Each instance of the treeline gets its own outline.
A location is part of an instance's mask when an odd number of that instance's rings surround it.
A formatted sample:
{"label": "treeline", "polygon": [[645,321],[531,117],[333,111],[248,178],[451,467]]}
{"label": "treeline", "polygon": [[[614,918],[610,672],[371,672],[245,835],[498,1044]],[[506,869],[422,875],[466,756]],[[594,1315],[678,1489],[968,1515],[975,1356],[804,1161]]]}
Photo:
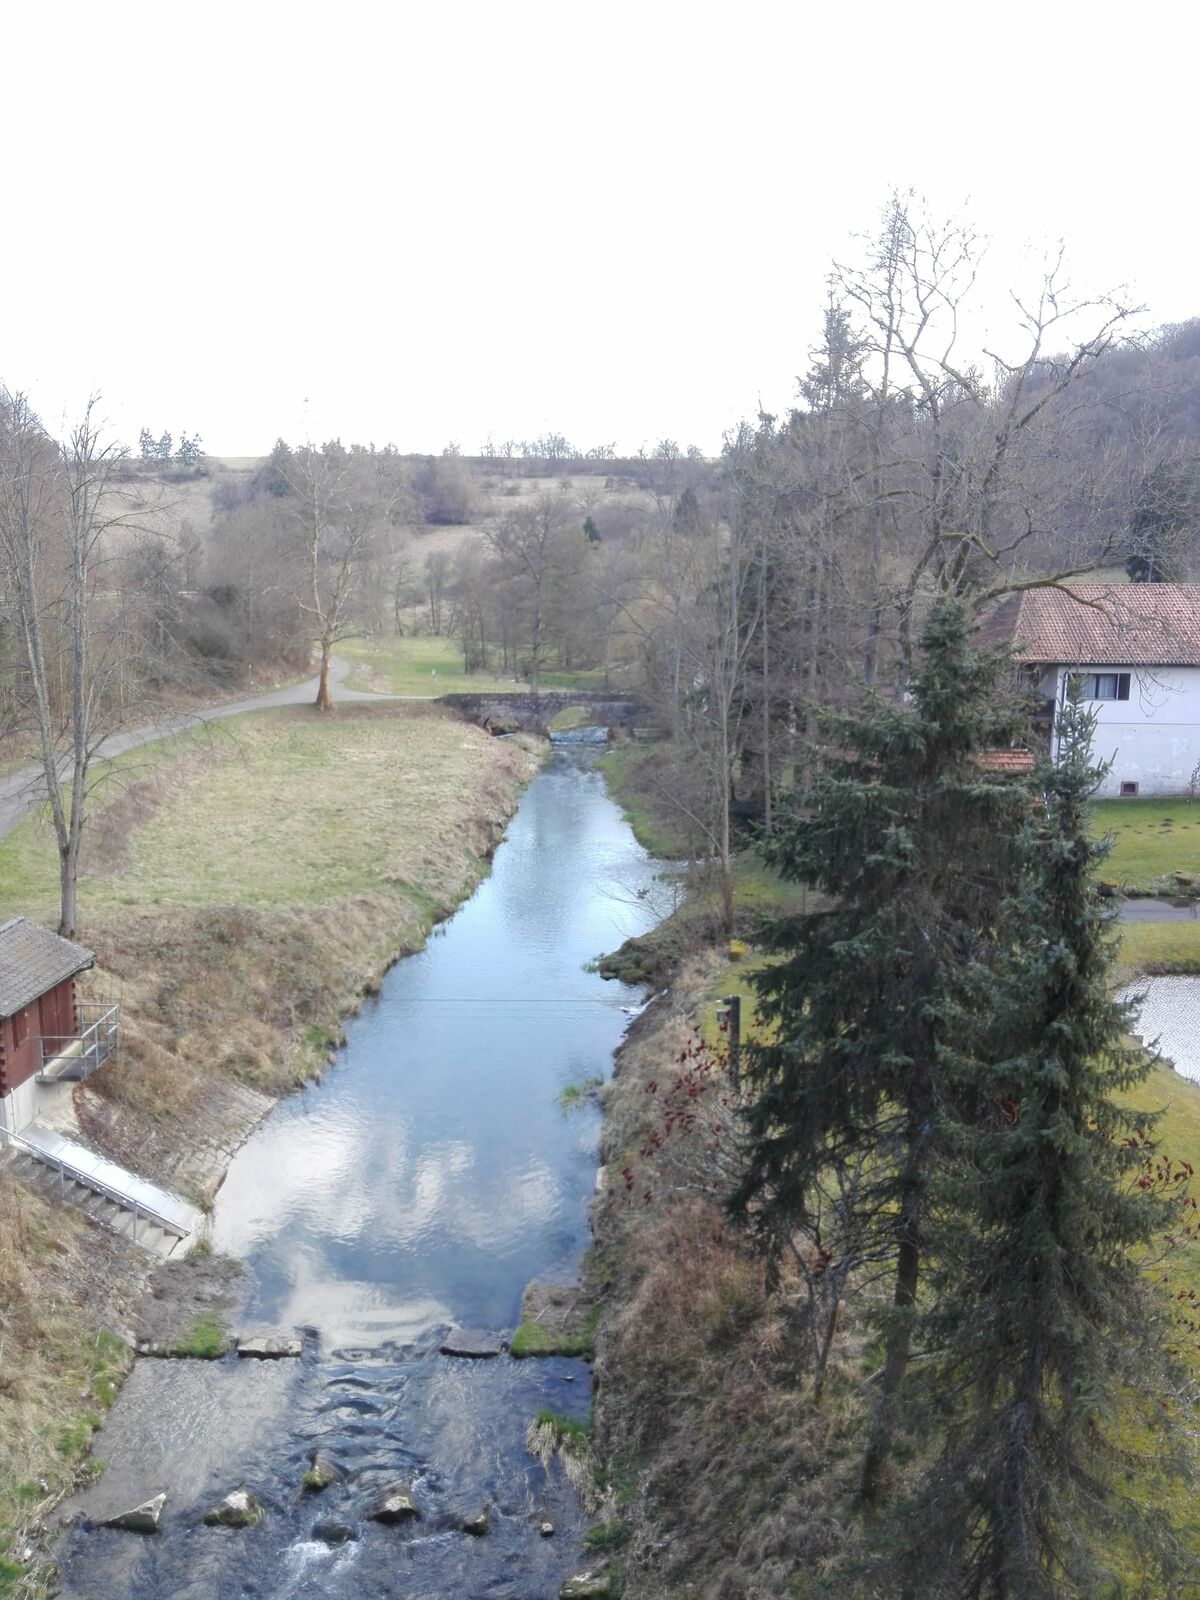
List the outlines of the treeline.
{"label": "treeline", "polygon": [[634,617],[642,620],[639,668],[671,734],[673,760],[667,787],[698,852],[719,858],[730,908],[730,829],[747,814],[769,828],[776,803],[806,787],[808,750],[821,708],[848,703],[867,685],[903,694],[913,667],[916,632],[936,595],[961,595],[979,610],[1007,590],[1105,570],[1137,578],[1186,577],[1200,560],[1200,323],[1135,334],[1137,309],[1118,294],[1074,299],[1061,257],[1013,298],[1013,324],[1006,344],[983,357],[964,347],[982,248],[968,225],[931,220],[906,196],[894,196],[860,262],[833,267],[821,336],[786,416],[761,415],[729,435],[718,478],[654,527]]}

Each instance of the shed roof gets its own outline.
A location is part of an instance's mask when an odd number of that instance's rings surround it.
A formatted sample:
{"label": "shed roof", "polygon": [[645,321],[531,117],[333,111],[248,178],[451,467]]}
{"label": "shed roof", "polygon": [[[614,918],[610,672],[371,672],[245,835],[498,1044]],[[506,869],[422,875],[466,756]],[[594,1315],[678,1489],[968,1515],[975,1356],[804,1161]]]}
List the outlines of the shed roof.
{"label": "shed roof", "polygon": [[92,952],[19,915],[0,924],[0,1017],[9,1017],[69,977],[90,966],[95,958]]}
{"label": "shed roof", "polygon": [[985,625],[985,635],[995,642],[1011,641],[1014,658],[1027,663],[1090,666],[1153,666],[1200,665],[1200,585],[1074,583],[1062,586],[1032,588],[1006,598]]}
{"label": "shed roof", "polygon": [[1021,749],[997,749],[982,750],[972,758],[976,765],[986,770],[1000,772],[1029,772],[1034,769],[1035,759],[1032,751]]}

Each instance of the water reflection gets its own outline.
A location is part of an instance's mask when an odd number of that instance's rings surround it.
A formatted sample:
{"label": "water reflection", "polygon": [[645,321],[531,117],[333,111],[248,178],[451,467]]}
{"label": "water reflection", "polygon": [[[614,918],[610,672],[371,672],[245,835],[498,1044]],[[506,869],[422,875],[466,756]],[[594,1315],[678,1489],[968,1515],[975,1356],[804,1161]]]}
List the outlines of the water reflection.
{"label": "water reflection", "polygon": [[[121,1493],[153,1478],[173,1496],[157,1540],[103,1532],[69,1535],[62,1552],[66,1594],[131,1596],[513,1595],[551,1594],[574,1563],[581,1516],[557,1469],[548,1474],[523,1451],[524,1423],[544,1403],[580,1415],[588,1405],[588,1368],[576,1361],[458,1363],[437,1353],[448,1323],[511,1329],[528,1279],[571,1271],[586,1243],[587,1204],[594,1184],[598,1119],[593,1107],[566,1117],[556,1099],[568,1082],[607,1073],[636,993],[585,971],[588,960],[655,922],[662,897],[650,864],[583,754],[557,754],[530,786],[484,884],[423,951],[390,971],[379,998],[348,1026],[348,1043],[325,1081],[280,1105],[238,1156],[217,1200],[214,1244],[250,1261],[254,1283],[248,1322],[267,1329],[317,1329],[299,1368],[259,1383],[227,1364],[164,1365],[152,1395],[127,1387],[98,1446]],[[200,1525],[204,1502],[245,1479],[267,1504],[268,1518],[248,1536]],[[152,1407],[172,1417],[173,1448],[182,1451],[208,1394],[207,1420],[185,1466],[163,1455],[127,1474]],[[399,1477],[415,1480],[425,1515],[416,1527],[386,1530],[366,1519],[374,1494]],[[332,1451],[346,1475],[316,1506],[297,1487],[316,1446]],[[456,1518],[485,1500],[494,1506],[491,1534],[477,1541],[455,1531]],[[334,1550],[311,1536],[315,1518],[345,1519],[358,1538]],[[182,1373],[190,1399],[177,1411],[168,1386]],[[560,1530],[554,1541],[537,1535],[547,1514]]]}

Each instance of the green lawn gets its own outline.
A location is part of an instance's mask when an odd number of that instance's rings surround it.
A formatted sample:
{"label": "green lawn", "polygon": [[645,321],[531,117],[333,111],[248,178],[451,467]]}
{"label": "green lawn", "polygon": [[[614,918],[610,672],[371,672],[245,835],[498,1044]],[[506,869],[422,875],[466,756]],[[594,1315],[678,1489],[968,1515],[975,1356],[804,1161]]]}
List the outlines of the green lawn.
{"label": "green lawn", "polygon": [[1104,878],[1142,891],[1172,886],[1175,872],[1200,877],[1200,806],[1184,798],[1170,799],[1101,800],[1094,804],[1095,832],[1112,834],[1115,846],[1101,869]]}
{"label": "green lawn", "polygon": [[[432,696],[457,692],[518,691],[527,685],[521,680],[492,673],[465,673],[461,651],[452,638],[420,635],[399,637],[389,636],[344,640],[337,645],[335,653],[357,665],[346,682],[350,688],[420,696]],[[545,669],[541,675],[542,688],[603,688],[603,673],[598,671],[565,672]]]}

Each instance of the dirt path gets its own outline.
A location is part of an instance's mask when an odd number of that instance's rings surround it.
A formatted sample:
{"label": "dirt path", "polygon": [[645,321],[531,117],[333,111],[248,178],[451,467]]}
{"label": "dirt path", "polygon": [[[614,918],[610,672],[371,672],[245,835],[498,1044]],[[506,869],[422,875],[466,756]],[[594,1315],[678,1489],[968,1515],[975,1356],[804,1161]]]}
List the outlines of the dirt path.
{"label": "dirt path", "polygon": [[[302,682],[259,695],[197,711],[168,717],[144,726],[115,733],[103,741],[97,752],[98,759],[110,759],[144,744],[185,730],[249,711],[287,705],[311,703],[315,700],[318,680],[315,676]],[[28,811],[46,797],[41,767],[31,762],[0,778],[0,838],[4,837]],[[338,702],[433,698],[422,696],[405,696],[347,689],[343,682],[353,669],[353,663],[335,657],[331,664],[331,684]]]}

